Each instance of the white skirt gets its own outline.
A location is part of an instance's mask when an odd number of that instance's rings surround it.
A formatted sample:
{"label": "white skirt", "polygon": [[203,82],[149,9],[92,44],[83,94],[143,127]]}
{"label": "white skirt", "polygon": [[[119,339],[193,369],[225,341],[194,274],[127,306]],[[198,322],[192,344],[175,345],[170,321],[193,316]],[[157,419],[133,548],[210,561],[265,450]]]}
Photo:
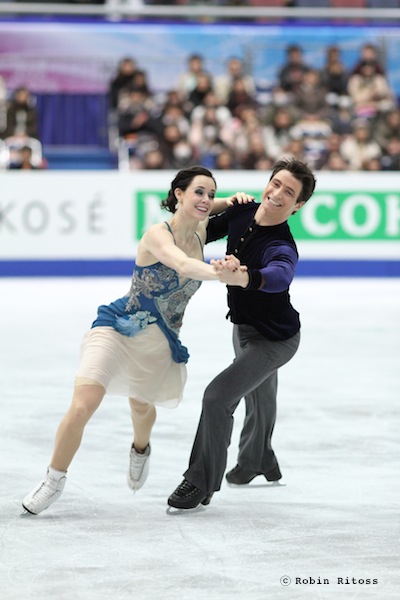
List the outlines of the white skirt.
{"label": "white skirt", "polygon": [[77,385],[84,383],[99,383],[106,389],[107,394],[127,396],[147,404],[156,404],[171,408],[175,408],[181,400],[187,377],[186,363],[177,363],[173,361],[168,340],[156,324],[151,324],[133,337],[126,336],[107,326],[93,327],[83,338],[81,349],[81,357],[75,383]]}

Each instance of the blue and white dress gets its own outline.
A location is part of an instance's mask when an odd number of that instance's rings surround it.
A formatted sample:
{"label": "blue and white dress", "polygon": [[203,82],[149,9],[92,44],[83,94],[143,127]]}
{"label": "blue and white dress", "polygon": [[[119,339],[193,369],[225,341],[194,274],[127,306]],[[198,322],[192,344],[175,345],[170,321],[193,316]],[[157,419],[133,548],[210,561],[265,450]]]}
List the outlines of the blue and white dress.
{"label": "blue and white dress", "polygon": [[188,279],[181,282],[176,271],[159,262],[149,266],[134,266],[130,292],[125,296],[108,305],[103,305],[98,308],[98,313],[90,331],[85,336],[82,344],[80,365],[77,373],[76,384],[100,383],[109,394],[129,396],[146,403],[175,407],[181,400],[187,376],[186,365],[189,355],[187,348],[180,342],[179,335],[184,313],[189,300],[201,285],[200,281]]}

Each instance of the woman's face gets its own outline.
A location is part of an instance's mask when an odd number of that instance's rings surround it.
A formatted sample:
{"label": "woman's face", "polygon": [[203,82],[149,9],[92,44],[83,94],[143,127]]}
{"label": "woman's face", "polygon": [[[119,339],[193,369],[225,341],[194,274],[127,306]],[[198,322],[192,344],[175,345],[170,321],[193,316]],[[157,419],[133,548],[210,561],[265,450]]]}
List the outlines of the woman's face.
{"label": "woman's face", "polygon": [[213,179],[204,175],[196,175],[185,191],[178,189],[176,191],[176,195],[178,202],[178,210],[182,210],[188,215],[200,221],[202,221],[208,217],[213,207],[216,191],[216,186]]}

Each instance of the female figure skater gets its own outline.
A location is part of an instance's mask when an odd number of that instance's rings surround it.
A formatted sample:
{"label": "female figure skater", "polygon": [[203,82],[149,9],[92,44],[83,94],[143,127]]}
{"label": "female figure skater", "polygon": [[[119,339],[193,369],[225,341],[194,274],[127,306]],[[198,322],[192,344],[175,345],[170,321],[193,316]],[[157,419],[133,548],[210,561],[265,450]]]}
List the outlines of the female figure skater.
{"label": "female figure skater", "polygon": [[173,214],[170,221],[151,226],[140,240],[129,293],[107,306],[99,306],[97,317],[83,341],[80,363],[76,377],[72,402],[58,428],[53,454],[44,480],[23,499],[22,506],[30,513],[37,515],[59,498],[65,486],[67,470],[80,445],[85,426],[100,404],[106,393],[128,395],[134,435],[128,472],[128,485],[134,492],[142,487],[148,475],[150,451],[150,435],[156,419],[156,404],[175,407],[181,400],[186,379],[186,363],[189,356],[187,349],[180,343],[179,334],[186,305],[203,280],[217,280],[218,276],[213,267],[203,261],[203,247],[206,237],[206,228],[211,212],[218,213],[234,202],[247,202],[254,199],[241,192],[225,199],[215,200],[216,183],[211,172],[202,167],[196,166],[179,171],[162,206]]}

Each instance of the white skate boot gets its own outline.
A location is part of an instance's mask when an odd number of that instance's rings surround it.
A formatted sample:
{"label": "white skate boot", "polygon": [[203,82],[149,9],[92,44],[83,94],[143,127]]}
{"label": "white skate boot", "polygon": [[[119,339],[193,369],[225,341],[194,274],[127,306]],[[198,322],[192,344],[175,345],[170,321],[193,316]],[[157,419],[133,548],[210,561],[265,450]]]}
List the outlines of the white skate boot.
{"label": "white skate boot", "polygon": [[66,472],[57,470],[49,467],[47,471],[47,476],[36,488],[23,499],[22,504],[23,508],[30,513],[36,515],[46,509],[55,501],[59,498],[64,488],[66,481]]}
{"label": "white skate boot", "polygon": [[150,457],[150,444],[147,445],[144,453],[138,453],[132,444],[130,455],[130,461],[127,479],[129,488],[135,492],[143,486],[148,476],[150,463],[149,459]]}

